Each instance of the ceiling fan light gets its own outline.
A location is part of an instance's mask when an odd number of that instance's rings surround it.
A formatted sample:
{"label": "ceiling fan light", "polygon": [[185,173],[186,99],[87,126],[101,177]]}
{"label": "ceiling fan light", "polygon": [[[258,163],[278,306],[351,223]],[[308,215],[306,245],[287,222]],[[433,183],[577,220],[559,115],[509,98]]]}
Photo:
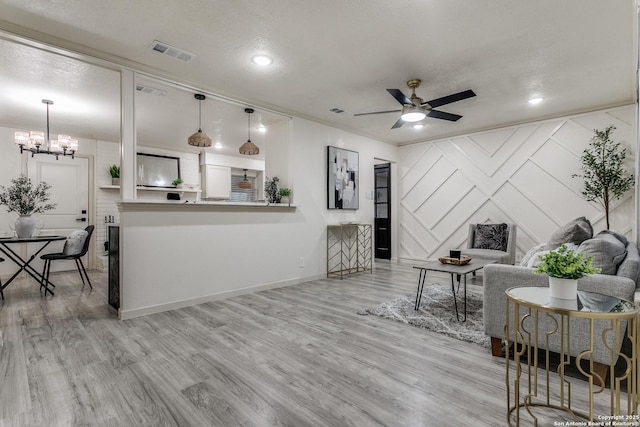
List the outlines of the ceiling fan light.
{"label": "ceiling fan light", "polygon": [[188,144],[193,146],[200,147],[209,147],[213,144],[211,138],[200,129],[195,133],[188,137]]}
{"label": "ceiling fan light", "polygon": [[414,106],[403,106],[402,112],[401,119],[406,122],[417,122],[424,119],[426,117],[426,113],[418,107]]}

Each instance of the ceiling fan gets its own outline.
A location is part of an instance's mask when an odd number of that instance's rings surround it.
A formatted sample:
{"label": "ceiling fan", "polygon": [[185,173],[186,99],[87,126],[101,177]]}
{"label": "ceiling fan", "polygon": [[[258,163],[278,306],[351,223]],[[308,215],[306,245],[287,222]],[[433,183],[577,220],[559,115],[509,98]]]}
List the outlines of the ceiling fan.
{"label": "ceiling fan", "polygon": [[402,110],[392,110],[354,114],[354,116],[358,116],[402,112],[401,116],[391,129],[401,128],[407,122],[417,122],[422,120],[426,117],[441,119],[451,121],[458,121],[462,116],[433,109],[437,107],[476,96],[472,89],[424,102],[422,98],[418,97],[415,93],[415,89],[420,85],[421,79],[412,79],[407,82],[407,86],[413,91],[409,98],[398,89],[386,89],[402,106]]}

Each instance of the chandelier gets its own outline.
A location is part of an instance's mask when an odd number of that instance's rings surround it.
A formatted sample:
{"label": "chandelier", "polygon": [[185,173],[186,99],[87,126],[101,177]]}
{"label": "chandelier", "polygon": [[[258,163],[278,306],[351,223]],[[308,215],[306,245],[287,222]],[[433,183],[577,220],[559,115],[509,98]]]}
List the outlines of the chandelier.
{"label": "chandelier", "polygon": [[73,158],[78,149],[78,140],[72,138],[68,135],[59,134],[57,140],[50,140],[49,123],[49,106],[53,105],[53,101],[46,99],[42,99],[42,103],[46,104],[46,134],[41,131],[16,131],[14,134],[14,143],[20,147],[21,154],[25,151],[31,152],[32,157],[36,154],[45,154],[54,155],[57,160],[59,155],[65,156],[69,155]]}

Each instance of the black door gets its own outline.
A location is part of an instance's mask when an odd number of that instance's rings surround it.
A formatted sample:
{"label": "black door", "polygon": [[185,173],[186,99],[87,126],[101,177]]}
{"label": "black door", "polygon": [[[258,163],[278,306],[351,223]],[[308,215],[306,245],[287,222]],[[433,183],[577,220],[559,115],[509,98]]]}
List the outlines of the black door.
{"label": "black door", "polygon": [[386,259],[391,259],[391,198],[390,163],[374,165],[375,198],[374,202],[375,212],[375,258]]}

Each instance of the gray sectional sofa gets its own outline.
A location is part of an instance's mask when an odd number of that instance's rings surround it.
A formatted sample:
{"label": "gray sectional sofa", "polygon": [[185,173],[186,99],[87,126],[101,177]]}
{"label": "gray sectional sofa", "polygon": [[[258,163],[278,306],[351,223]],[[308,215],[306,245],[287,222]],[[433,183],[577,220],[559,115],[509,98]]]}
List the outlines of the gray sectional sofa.
{"label": "gray sectional sofa", "polygon": [[[553,249],[563,243],[573,243],[577,249],[594,258],[593,265],[602,269],[604,274],[595,274],[578,280],[578,291],[588,291],[617,297],[630,301],[634,301],[634,294],[639,286],[640,258],[637,245],[615,232],[605,231],[591,237],[592,227],[585,218],[578,218],[557,231],[547,243],[532,249],[523,259],[520,266],[497,264],[487,265],[483,271],[484,297],[484,324],[485,334],[491,337],[492,355],[501,355],[506,317],[506,297],[505,292],[508,288],[524,286],[548,286],[548,276],[533,273],[536,260],[541,251]],[[571,330],[572,356],[576,356],[581,343],[589,343],[588,323],[583,319],[572,321]],[[605,365],[609,365],[610,352],[601,344],[594,350],[593,361]],[[558,339],[552,339],[549,350],[559,352],[560,344]],[[541,332],[551,325],[551,321],[546,320],[541,316]],[[598,323],[595,337],[600,335],[605,326]],[[571,228],[575,233],[568,232]],[[510,319],[514,319],[511,312]]]}

